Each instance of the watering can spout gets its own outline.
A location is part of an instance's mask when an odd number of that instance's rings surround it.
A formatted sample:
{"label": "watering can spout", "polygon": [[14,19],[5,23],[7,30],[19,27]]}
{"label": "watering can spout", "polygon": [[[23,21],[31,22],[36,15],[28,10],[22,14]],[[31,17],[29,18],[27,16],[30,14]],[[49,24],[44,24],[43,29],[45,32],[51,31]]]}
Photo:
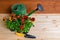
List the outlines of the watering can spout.
{"label": "watering can spout", "polygon": [[44,10],[41,4],[37,4],[37,8],[28,14],[27,16],[29,16],[38,10],[42,12]]}
{"label": "watering can spout", "polygon": [[37,4],[37,9],[42,12],[44,10],[41,4]]}

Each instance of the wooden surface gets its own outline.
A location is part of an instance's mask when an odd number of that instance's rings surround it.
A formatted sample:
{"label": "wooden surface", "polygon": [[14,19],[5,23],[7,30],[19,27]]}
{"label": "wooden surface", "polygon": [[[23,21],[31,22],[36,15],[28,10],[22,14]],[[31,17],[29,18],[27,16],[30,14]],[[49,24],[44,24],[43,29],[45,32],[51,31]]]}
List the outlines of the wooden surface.
{"label": "wooden surface", "polygon": [[36,19],[34,23],[35,27],[32,27],[29,32],[29,34],[37,36],[36,37],[36,39],[30,39],[22,37],[20,37],[14,34],[16,33],[12,32],[8,29],[6,27],[3,21],[2,22],[2,18],[5,16],[8,17],[10,15],[8,14],[0,14],[0,40],[60,40],[60,14],[35,14],[31,15],[31,17],[35,17],[35,19]]}
{"label": "wooden surface", "polygon": [[[35,9],[38,3],[42,5],[44,9],[43,13],[60,13],[60,1],[58,0],[1,0],[0,3],[0,12],[3,13],[9,13],[11,9],[11,7],[14,3],[15,4],[21,3],[26,5],[27,9],[27,11],[28,13]],[[38,12],[39,14],[39,11]]]}

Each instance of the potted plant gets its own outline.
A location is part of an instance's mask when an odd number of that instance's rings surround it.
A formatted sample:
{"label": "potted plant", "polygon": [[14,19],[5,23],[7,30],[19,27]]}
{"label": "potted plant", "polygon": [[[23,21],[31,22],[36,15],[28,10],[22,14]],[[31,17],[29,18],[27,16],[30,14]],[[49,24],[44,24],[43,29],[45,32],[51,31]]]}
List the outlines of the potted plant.
{"label": "potted plant", "polygon": [[3,20],[5,21],[6,25],[6,27],[10,29],[11,31],[15,31],[18,36],[22,36],[28,38],[37,38],[35,36],[28,34],[28,33],[30,29],[33,25],[33,23],[35,20],[35,18],[28,17],[31,15],[36,11],[38,10],[43,11],[43,8],[41,4],[37,4],[37,8],[29,13],[28,15],[26,12],[26,6],[23,4],[14,4],[13,6],[12,4],[11,11],[13,13],[11,13],[9,18],[4,17]]}

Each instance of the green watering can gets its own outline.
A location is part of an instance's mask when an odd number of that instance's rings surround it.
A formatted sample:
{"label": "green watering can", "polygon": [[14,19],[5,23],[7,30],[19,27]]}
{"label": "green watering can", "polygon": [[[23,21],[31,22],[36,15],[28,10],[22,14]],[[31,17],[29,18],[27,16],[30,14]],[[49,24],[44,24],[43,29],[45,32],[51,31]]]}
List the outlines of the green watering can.
{"label": "green watering can", "polygon": [[37,4],[37,8],[29,13],[29,14],[26,13],[26,6],[23,4],[14,4],[11,8],[13,13],[15,13],[17,15],[26,15],[27,14],[27,16],[31,15],[32,14],[36,11],[38,10],[42,12],[43,10],[43,8],[41,4]]}

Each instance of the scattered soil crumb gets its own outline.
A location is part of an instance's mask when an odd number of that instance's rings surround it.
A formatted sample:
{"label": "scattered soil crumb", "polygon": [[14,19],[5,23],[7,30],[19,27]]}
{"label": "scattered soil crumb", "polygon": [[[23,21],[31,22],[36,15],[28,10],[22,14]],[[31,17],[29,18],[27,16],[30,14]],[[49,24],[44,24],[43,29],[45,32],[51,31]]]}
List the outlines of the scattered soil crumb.
{"label": "scattered soil crumb", "polygon": [[58,27],[58,25],[55,26]]}
{"label": "scattered soil crumb", "polygon": [[46,28],[42,28],[42,31],[46,31]]}
{"label": "scattered soil crumb", "polygon": [[19,40],[21,39],[16,39]]}
{"label": "scattered soil crumb", "polygon": [[57,20],[52,20],[55,21]]}
{"label": "scattered soil crumb", "polygon": [[45,17],[48,18],[48,16]]}
{"label": "scattered soil crumb", "polygon": [[56,24],[56,20],[52,20],[53,24]]}
{"label": "scattered soil crumb", "polygon": [[40,39],[43,40],[45,39]]}

